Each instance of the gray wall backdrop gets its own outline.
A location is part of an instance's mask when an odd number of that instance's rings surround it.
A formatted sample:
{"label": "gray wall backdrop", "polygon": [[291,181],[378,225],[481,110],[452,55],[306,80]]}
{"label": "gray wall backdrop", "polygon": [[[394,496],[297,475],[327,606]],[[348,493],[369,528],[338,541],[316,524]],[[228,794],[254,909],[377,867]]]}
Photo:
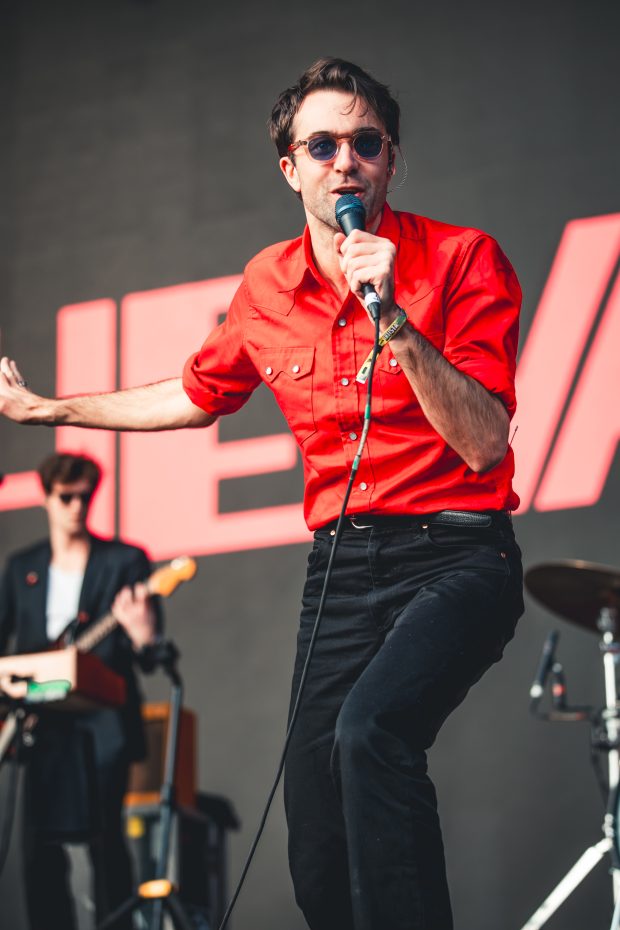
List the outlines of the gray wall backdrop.
{"label": "gray wall backdrop", "polygon": [[[617,113],[619,6],[599,0],[514,4],[359,0],[356,4],[207,3],[196,0],[109,1],[34,0],[3,7],[0,34],[2,112],[0,154],[1,211],[0,308],[4,346],[19,360],[36,391],[53,392],[56,312],[62,305],[240,272],[251,255],[272,241],[297,235],[303,224],[299,205],[281,180],[264,124],[274,98],[317,56],[334,53],[358,61],[397,90],[403,112],[402,146],[409,164],[409,180],[391,199],[395,207],[485,229],[497,237],[517,269],[524,289],[523,334],[525,338],[566,221],[619,210],[617,161],[620,143]],[[443,818],[457,929],[518,928],[585,846],[598,840],[603,809],[588,762],[588,734],[584,727],[539,724],[527,715],[527,692],[543,637],[554,624],[562,628],[561,652],[576,701],[601,701],[602,684],[595,638],[548,615],[531,602],[504,662],[491,671],[448,722],[430,756]],[[182,653],[188,704],[199,712],[201,786],[231,797],[244,823],[231,846],[231,872],[236,877],[259,817],[281,746],[306,549],[302,545],[202,558],[198,580],[178,592],[166,611]],[[620,493],[617,457],[600,500],[594,507],[526,514],[516,520],[526,564],[573,556],[616,565],[620,564],[617,511]],[[237,930],[302,930],[287,874],[285,828],[278,801],[233,922]],[[593,928],[610,925],[608,878],[602,866],[548,927]],[[2,424],[0,471],[9,473],[32,468],[54,448],[53,432]],[[300,499],[299,472],[235,482],[235,502],[260,507],[265,493],[277,502]],[[0,514],[0,558],[45,533],[43,513],[35,509]],[[281,428],[266,391],[260,390],[247,410],[223,427],[224,440]],[[15,858],[0,881],[1,926],[23,927]],[[144,683],[149,697],[164,698],[167,687],[157,678]],[[549,379],[563,360],[549,357]]]}

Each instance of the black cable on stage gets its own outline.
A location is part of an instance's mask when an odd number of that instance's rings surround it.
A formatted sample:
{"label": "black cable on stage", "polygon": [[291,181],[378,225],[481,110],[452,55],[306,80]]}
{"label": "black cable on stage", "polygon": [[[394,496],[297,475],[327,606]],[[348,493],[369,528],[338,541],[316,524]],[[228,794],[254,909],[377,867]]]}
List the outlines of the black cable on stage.
{"label": "black cable on stage", "polygon": [[362,434],[352,466],[334,536],[332,549],[328,563],[316,618],[303,669],[274,782],[271,789],[257,830],[239,880],[223,918],[219,926],[219,930],[224,930],[237,901],[265,826],[272,802],[281,778],[294,727],[298,716],[302,696],[322,617],[336,551],[341,534],[346,511],[354,480],[358,470],[371,422],[372,383],[376,359],[379,353],[380,320],[378,315],[374,321],[375,327],[373,350],[367,378],[367,391]]}

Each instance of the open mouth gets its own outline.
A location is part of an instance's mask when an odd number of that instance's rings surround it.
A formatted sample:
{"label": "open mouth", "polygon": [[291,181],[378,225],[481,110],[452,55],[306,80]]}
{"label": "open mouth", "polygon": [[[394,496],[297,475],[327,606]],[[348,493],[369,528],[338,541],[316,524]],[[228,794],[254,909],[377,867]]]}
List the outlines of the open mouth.
{"label": "open mouth", "polygon": [[343,186],[332,191],[333,194],[340,196],[344,194],[352,194],[358,196],[363,195],[363,190],[361,187]]}

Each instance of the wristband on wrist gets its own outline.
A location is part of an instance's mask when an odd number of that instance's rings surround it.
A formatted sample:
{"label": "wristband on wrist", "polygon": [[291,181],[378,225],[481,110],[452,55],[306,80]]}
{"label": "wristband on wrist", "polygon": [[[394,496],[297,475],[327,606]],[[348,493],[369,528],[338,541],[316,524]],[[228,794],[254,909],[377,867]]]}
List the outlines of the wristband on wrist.
{"label": "wristband on wrist", "polygon": [[408,319],[404,310],[397,306],[398,314],[394,321],[390,325],[380,336],[379,343],[381,347],[391,340],[403,327],[406,323]]}
{"label": "wristband on wrist", "polygon": [[[408,318],[404,310],[397,305],[398,314],[394,321],[386,328],[379,338],[379,354],[383,348],[403,327],[407,323]],[[373,352],[372,349],[357,374],[356,379],[357,383],[365,384],[368,377]]]}

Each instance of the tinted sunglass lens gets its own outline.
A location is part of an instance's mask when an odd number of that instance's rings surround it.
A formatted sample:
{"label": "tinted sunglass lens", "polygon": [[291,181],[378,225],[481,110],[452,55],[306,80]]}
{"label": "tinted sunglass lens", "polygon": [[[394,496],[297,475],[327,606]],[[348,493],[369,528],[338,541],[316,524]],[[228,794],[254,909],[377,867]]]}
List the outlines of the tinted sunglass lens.
{"label": "tinted sunglass lens", "polygon": [[319,161],[327,161],[331,159],[335,156],[337,149],[337,142],[333,137],[326,135],[324,136],[318,136],[312,139],[308,143],[308,152],[313,159]]}
{"label": "tinted sunglass lens", "polygon": [[373,159],[378,157],[381,153],[383,145],[383,141],[381,135],[375,132],[364,132],[355,136],[353,144],[356,154],[363,159]]}
{"label": "tinted sunglass lens", "polygon": [[92,493],[88,492],[84,492],[82,493],[62,493],[58,495],[61,502],[65,505],[69,505],[74,498],[79,498],[84,505],[88,505],[92,497]]}

